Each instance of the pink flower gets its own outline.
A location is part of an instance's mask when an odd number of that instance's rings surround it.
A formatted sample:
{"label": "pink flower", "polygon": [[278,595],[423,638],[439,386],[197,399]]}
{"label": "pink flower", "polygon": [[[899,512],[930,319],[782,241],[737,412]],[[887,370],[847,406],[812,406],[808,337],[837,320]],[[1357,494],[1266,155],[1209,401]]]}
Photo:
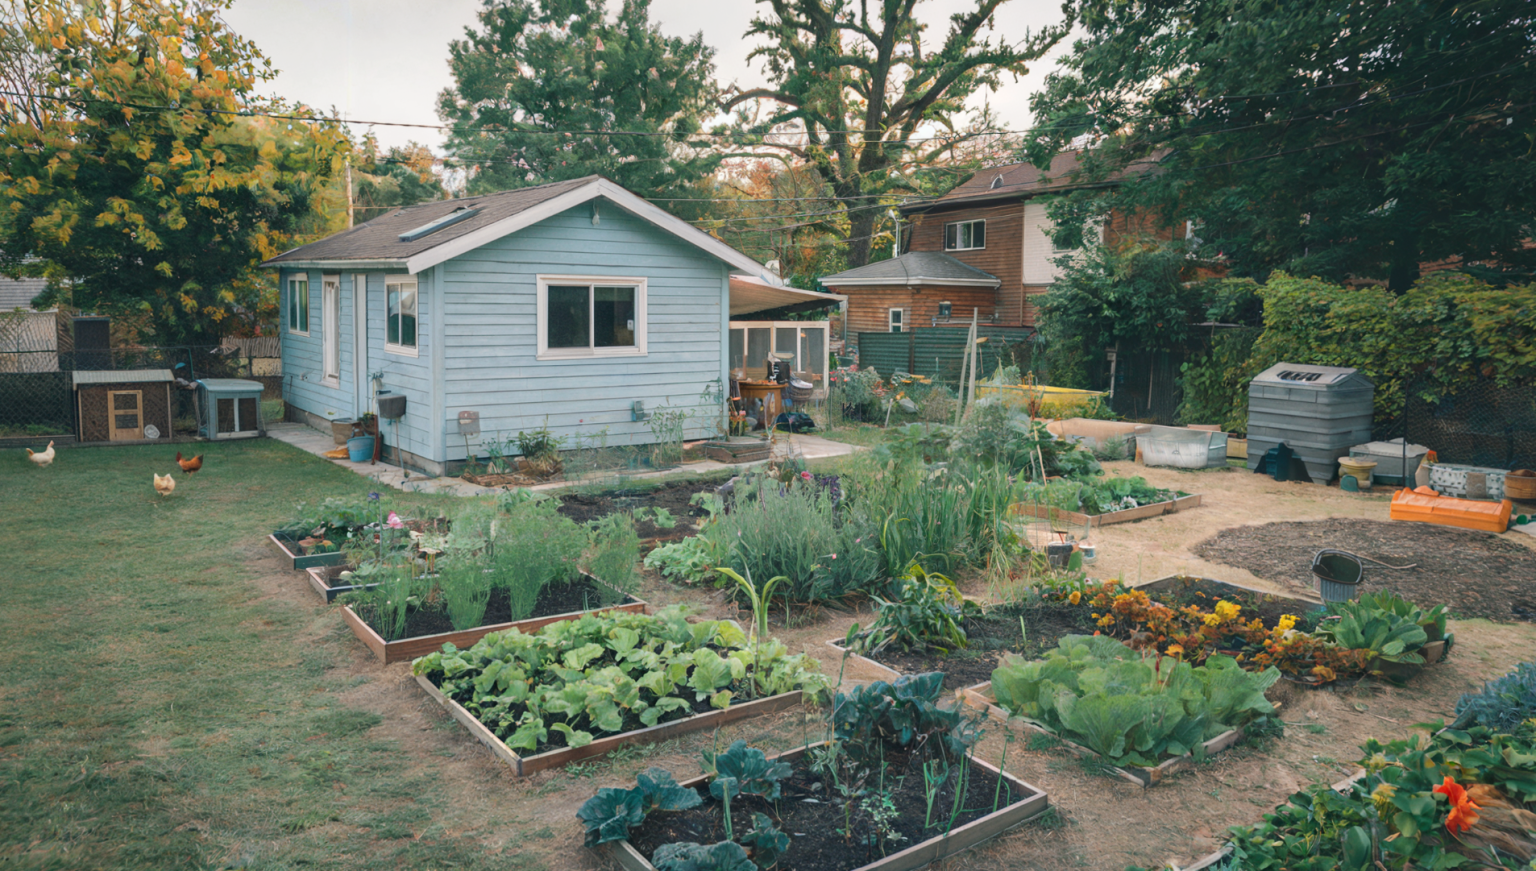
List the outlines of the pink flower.
{"label": "pink flower", "polygon": [[394,529],[401,529],[405,527],[405,525],[395,512],[391,511],[386,520],[386,527]]}
{"label": "pink flower", "polygon": [[812,480],[812,475],[808,471],[804,471],[800,473],[800,477],[805,480]]}
{"label": "pink flower", "polygon": [[837,557],[838,556],[834,553],[835,554],[831,554],[831,559],[834,559],[834,561]]}

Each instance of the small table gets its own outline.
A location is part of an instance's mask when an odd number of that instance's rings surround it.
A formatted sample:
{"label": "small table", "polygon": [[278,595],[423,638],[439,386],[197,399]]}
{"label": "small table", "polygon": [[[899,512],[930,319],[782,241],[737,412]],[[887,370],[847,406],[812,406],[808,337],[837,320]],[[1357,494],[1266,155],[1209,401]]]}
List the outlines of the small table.
{"label": "small table", "polygon": [[743,407],[750,415],[760,403],[763,413],[759,420],[765,428],[770,428],[781,410],[782,385],[775,381],[739,381],[738,385]]}

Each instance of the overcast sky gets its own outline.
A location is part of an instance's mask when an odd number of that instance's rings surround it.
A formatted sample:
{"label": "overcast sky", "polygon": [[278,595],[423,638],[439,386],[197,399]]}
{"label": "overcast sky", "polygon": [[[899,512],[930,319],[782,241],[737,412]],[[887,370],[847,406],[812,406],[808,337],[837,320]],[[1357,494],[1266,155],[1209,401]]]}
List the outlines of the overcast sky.
{"label": "overcast sky", "polygon": [[[225,17],[238,34],[253,40],[280,73],[266,88],[271,93],[327,111],[333,107],[348,119],[433,125],[439,123],[434,110],[436,94],[453,83],[447,67],[447,45],[473,23],[481,0],[237,0]],[[764,83],[760,65],[746,63],[753,44],[742,37],[754,12],[753,0],[652,0],[651,15],[667,35],[689,35],[702,29],[706,43],[716,49],[720,82],[750,87]],[[1005,76],[1003,88],[988,96],[998,117],[1016,131],[1029,125],[1028,99],[1054,63],[1054,57],[1036,65],[1016,83]],[[996,14],[997,31],[1014,40],[1061,19],[1060,4],[1054,0],[1011,0]],[[918,18],[929,26],[927,43],[936,45],[947,31],[948,17],[974,0],[927,0],[918,6]],[[415,139],[441,151],[441,131],[381,126],[373,129],[384,147]]]}

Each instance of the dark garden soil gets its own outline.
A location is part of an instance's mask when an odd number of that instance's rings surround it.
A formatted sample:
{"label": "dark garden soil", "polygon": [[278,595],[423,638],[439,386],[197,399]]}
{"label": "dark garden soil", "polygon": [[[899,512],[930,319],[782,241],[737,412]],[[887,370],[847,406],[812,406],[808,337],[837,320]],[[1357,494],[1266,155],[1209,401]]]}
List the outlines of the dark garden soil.
{"label": "dark garden soil", "polygon": [[677,524],[670,529],[658,528],[649,517],[636,525],[640,539],[660,542],[680,540],[698,532],[697,520],[705,515],[703,509],[690,505],[690,501],[696,493],[713,493],[721,482],[717,480],[696,480],[670,484],[652,489],[635,489],[615,490],[591,495],[575,493],[557,496],[561,503],[559,514],[583,524],[618,512],[630,512],[643,508],[667,509]]}
{"label": "dark garden soil", "polygon": [[[526,619],[574,612],[600,607],[604,591],[585,576],[571,583],[550,583],[543,588],[531,613],[514,617],[511,612],[510,599],[505,589],[492,591],[481,626],[486,626]],[[417,608],[407,618],[405,632],[398,640],[456,631],[444,606]],[[354,609],[369,626],[382,635],[381,624],[376,609],[368,603],[354,604]],[[633,600],[625,596],[625,602]]]}
{"label": "dark garden soil", "polygon": [[1245,621],[1260,617],[1266,626],[1273,626],[1281,616],[1290,615],[1298,617],[1297,627],[1302,631],[1308,631],[1314,627],[1319,613],[1319,606],[1308,602],[1298,602],[1246,591],[1219,582],[1197,578],[1183,578],[1175,580],[1173,588],[1148,592],[1152,599],[1175,610],[1193,604],[1209,612],[1218,600],[1230,601],[1242,607],[1241,618]]}
{"label": "dark garden soil", "polygon": [[[943,834],[951,828],[949,816],[954,803],[956,780],[952,777],[940,786],[932,804],[932,827],[927,827],[929,806],[919,757],[893,751],[887,755],[883,792],[877,782],[866,784],[872,795],[890,795],[896,814],[889,824],[901,838],[872,844],[873,822],[857,800],[846,802],[810,768],[806,756],[791,763],[795,772],[781,783],[782,797],[777,803],[754,796],[739,796],[731,802],[733,829],[738,837],[752,827],[753,813],[764,813],[791,839],[788,851],[775,867],[779,871],[848,871]],[[706,801],[698,807],[677,813],[653,812],[630,837],[630,843],[648,859],[664,844],[687,842],[710,845],[726,839],[722,804],[701,788]],[[967,780],[961,813],[953,823],[954,829],[993,812],[995,794],[999,810],[1022,798],[1005,779],[998,794],[998,776],[972,768]],[[850,831],[839,832],[845,825],[844,808],[851,808]]]}
{"label": "dark garden soil", "polygon": [[1413,564],[1413,568],[1395,570],[1366,562],[1361,592],[1389,589],[1423,607],[1444,603],[1455,618],[1483,618],[1499,622],[1536,621],[1536,551],[1487,533],[1416,523],[1334,518],[1316,521],[1283,522],[1227,528],[1193,548],[1200,557],[1242,568],[1263,579],[1305,587],[1312,587],[1311,563],[1316,551],[1329,547],[1398,566]]}
{"label": "dark garden soil", "polygon": [[[907,651],[888,649],[868,658],[904,674],[918,674],[942,670],[945,674],[944,689],[957,690],[990,680],[993,671],[1004,654],[1017,653],[1028,658],[1036,658],[1055,648],[1060,638],[1071,634],[1091,635],[1096,628],[1089,608],[1061,603],[1040,603],[1029,605],[1004,605],[992,608],[983,617],[968,619],[965,624],[969,648],[945,654],[933,649]],[[1020,616],[1025,623],[1021,631]]]}

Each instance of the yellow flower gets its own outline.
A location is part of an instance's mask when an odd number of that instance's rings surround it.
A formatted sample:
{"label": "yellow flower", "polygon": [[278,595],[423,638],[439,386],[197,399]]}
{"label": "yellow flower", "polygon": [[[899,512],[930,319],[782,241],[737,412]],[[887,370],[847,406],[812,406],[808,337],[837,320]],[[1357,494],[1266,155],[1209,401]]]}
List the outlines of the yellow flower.
{"label": "yellow flower", "polygon": [[1178,644],[1174,644],[1167,647],[1165,654],[1171,657],[1180,657],[1184,652],[1184,648]]}
{"label": "yellow flower", "polygon": [[1280,633],[1284,633],[1293,629],[1297,621],[1296,615],[1282,615],[1277,624],[1277,628]]}
{"label": "yellow flower", "polygon": [[1079,604],[1081,599],[1081,592],[1077,591],[1073,591],[1068,597],[1068,601],[1074,606]]}
{"label": "yellow flower", "polygon": [[1226,601],[1218,601],[1215,607],[1216,614],[1224,621],[1235,620],[1241,610],[1241,606],[1235,603]]}
{"label": "yellow flower", "polygon": [[1107,615],[1097,621],[1097,625],[1104,627],[1107,627],[1111,625],[1115,622],[1112,615]]}
{"label": "yellow flower", "polygon": [[1222,618],[1217,614],[1214,613],[1204,616],[1204,625],[1211,627],[1216,627],[1222,622]]}
{"label": "yellow flower", "polygon": [[1393,813],[1392,798],[1396,791],[1396,786],[1383,782],[1371,794],[1372,801],[1382,819],[1390,819]]}

